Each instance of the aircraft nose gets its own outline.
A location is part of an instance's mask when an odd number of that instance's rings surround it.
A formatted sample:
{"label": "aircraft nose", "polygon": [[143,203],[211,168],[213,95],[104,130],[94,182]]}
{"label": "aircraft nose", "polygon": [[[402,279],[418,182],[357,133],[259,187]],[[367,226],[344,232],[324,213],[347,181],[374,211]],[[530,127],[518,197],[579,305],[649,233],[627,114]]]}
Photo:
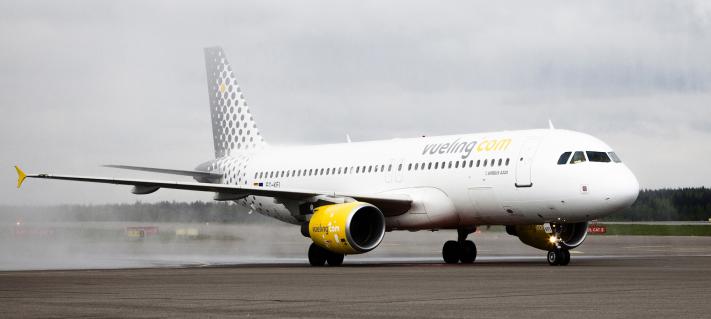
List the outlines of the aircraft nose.
{"label": "aircraft nose", "polygon": [[636,200],[639,194],[639,183],[635,175],[627,168],[627,175],[625,179],[623,189],[620,195],[625,207],[631,206]]}
{"label": "aircraft nose", "polygon": [[609,180],[608,185],[608,193],[604,200],[607,209],[612,212],[630,207],[637,199],[639,192],[639,184],[637,179],[633,173],[628,168],[624,167],[615,174],[615,177]]}

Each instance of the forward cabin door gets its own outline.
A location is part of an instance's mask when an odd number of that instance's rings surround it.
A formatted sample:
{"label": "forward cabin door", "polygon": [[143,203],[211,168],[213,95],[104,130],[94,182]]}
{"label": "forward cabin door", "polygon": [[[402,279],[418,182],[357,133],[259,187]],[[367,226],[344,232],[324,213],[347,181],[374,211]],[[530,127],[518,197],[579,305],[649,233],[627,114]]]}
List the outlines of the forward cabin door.
{"label": "forward cabin door", "polygon": [[532,187],[533,185],[531,170],[533,159],[540,143],[540,138],[534,138],[526,141],[520,151],[519,156],[516,160],[516,179],[515,186],[518,188]]}

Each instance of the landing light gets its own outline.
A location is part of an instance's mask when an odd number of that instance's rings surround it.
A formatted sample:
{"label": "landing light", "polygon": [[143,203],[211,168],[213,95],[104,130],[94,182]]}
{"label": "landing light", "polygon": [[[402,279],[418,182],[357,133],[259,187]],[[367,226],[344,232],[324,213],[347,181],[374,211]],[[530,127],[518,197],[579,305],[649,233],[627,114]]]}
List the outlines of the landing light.
{"label": "landing light", "polygon": [[558,238],[555,236],[550,236],[549,241],[554,244],[558,242]]}

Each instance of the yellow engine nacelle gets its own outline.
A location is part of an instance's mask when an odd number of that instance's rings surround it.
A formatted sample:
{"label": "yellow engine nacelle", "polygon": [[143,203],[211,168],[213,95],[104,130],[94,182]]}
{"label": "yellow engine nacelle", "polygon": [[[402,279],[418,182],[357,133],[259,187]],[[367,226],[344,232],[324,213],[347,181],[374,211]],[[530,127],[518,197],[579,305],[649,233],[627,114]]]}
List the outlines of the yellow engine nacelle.
{"label": "yellow engine nacelle", "polygon": [[[555,232],[551,233],[546,232],[544,225],[514,225],[506,226],[506,230],[508,234],[518,237],[524,244],[540,249],[549,251],[555,249],[557,245],[569,249],[579,246],[585,239],[587,235],[588,226],[587,222],[552,225],[554,228]],[[554,236],[554,233],[558,233],[558,236]]]}
{"label": "yellow engine nacelle", "polygon": [[357,254],[367,252],[377,247],[383,239],[385,231],[385,220],[381,211],[376,207],[370,204],[362,202],[353,202],[349,203],[327,205],[316,208],[308,224],[308,235],[314,243],[334,253],[347,254]]}

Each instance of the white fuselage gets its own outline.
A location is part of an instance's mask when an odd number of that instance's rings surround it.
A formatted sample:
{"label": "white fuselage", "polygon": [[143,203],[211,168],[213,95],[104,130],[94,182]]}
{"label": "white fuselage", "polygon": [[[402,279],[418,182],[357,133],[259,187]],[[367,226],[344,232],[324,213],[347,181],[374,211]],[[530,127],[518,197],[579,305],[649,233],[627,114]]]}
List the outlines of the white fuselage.
{"label": "white fuselage", "polygon": [[[437,229],[500,224],[505,225],[587,221],[612,213],[630,205],[637,197],[639,186],[635,177],[623,163],[586,161],[574,164],[557,164],[562,153],[575,151],[613,152],[610,147],[598,139],[586,134],[564,130],[546,129],[400,139],[366,142],[294,147],[269,147],[216,160],[212,168],[226,173],[224,183],[275,188],[308,189],[330,192],[407,195],[414,201],[408,213],[386,219],[388,229]],[[259,213],[296,224],[301,222],[298,213],[270,197],[250,196],[238,202]]]}

